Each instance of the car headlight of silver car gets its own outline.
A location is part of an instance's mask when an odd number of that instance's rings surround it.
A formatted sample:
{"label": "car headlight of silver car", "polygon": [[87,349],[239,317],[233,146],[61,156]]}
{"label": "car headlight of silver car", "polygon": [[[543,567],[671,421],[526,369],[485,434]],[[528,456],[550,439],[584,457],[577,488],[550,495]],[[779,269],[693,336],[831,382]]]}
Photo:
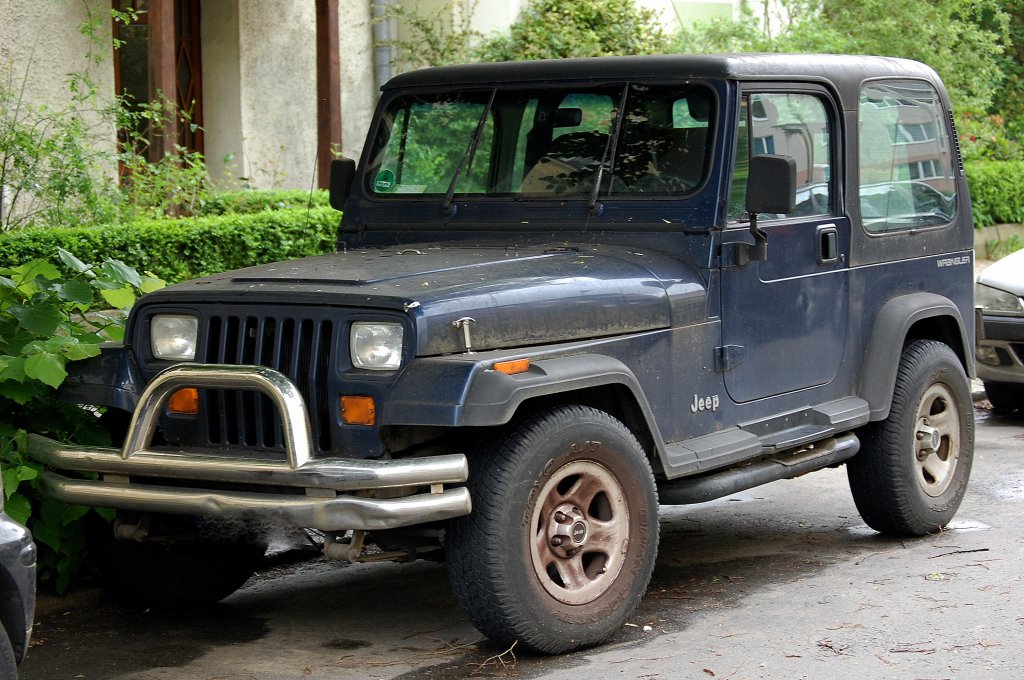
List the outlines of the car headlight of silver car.
{"label": "car headlight of silver car", "polygon": [[151,349],[154,357],[165,360],[184,361],[191,361],[195,359],[198,333],[198,320],[195,316],[179,314],[160,314],[152,317],[150,324]]}
{"label": "car headlight of silver car", "polygon": [[979,283],[975,287],[975,304],[982,307],[986,312],[1020,313],[1024,310],[1020,297],[1008,292]]}
{"label": "car headlight of silver car", "polygon": [[358,368],[374,370],[396,370],[401,366],[404,331],[402,324],[385,322],[354,322],[350,332],[350,349],[352,364]]}

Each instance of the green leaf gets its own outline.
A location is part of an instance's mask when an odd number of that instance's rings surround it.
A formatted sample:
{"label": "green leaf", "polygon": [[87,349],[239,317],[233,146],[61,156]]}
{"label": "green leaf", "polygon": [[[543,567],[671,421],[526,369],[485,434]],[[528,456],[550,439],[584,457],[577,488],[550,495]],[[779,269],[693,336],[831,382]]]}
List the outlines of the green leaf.
{"label": "green leaf", "polygon": [[60,308],[52,302],[42,302],[31,306],[19,305],[12,305],[8,310],[19,322],[20,326],[26,330],[39,335],[51,336],[54,332],[66,318]]}
{"label": "green leaf", "polygon": [[20,405],[27,404],[36,394],[39,389],[37,384],[7,381],[0,383],[0,395],[9,399]]}
{"label": "green leaf", "polygon": [[64,363],[58,355],[48,352],[41,352],[31,356],[25,360],[25,374],[29,377],[40,381],[54,388],[59,387],[67,377],[67,373],[64,367]]}
{"label": "green leaf", "polygon": [[149,293],[164,288],[166,285],[166,281],[147,273],[147,276],[144,276],[139,287],[142,293]]}
{"label": "green leaf", "polygon": [[64,508],[61,520],[65,526],[82,518],[89,512],[89,507],[80,505],[68,505]]}
{"label": "green leaf", "polygon": [[65,356],[71,361],[77,361],[93,357],[100,354],[100,347],[96,344],[77,343],[78,342],[67,346],[64,351]]}
{"label": "green leaf", "polygon": [[18,471],[20,467],[16,466],[4,467],[2,470],[2,480],[5,498],[6,499],[15,493],[20,482]]}
{"label": "green leaf", "polygon": [[76,280],[72,280],[58,286],[57,291],[61,299],[71,302],[82,304],[88,304],[92,302],[93,297],[92,288],[85,282]]}
{"label": "green leaf", "polygon": [[4,511],[15,521],[23,525],[27,524],[31,513],[31,505],[27,497],[19,492],[15,492],[5,503]]}
{"label": "green leaf", "polygon": [[91,267],[80,260],[64,248],[58,247],[57,251],[59,259],[70,269],[78,273],[84,273],[88,275],[95,276],[91,271]]}
{"label": "green leaf", "polygon": [[33,537],[37,543],[42,543],[59,552],[61,547],[61,541],[59,519],[59,515],[55,518],[47,518],[46,511],[47,504],[54,501],[44,500],[42,506],[43,510],[41,514],[32,524],[31,528]]}
{"label": "green leaf", "polygon": [[114,290],[100,290],[101,295],[107,303],[119,309],[130,309],[135,302],[136,296],[131,287],[125,287]]}
{"label": "green leaf", "polygon": [[117,342],[123,342],[125,335],[125,329],[123,325],[111,325],[104,328],[104,333],[108,336],[110,340]]}
{"label": "green leaf", "polygon": [[22,357],[4,356],[2,358],[5,365],[0,371],[0,382],[7,381],[14,381],[19,383],[23,381],[25,377],[24,366],[25,359]]}
{"label": "green leaf", "polygon": [[34,281],[38,276],[48,280],[56,280],[62,278],[59,270],[53,264],[41,259],[34,259],[14,269],[14,272],[22,283]]}
{"label": "green leaf", "polygon": [[134,268],[130,267],[120,260],[106,260],[99,270],[108,278],[122,284],[128,284],[137,287],[141,284],[141,276]]}

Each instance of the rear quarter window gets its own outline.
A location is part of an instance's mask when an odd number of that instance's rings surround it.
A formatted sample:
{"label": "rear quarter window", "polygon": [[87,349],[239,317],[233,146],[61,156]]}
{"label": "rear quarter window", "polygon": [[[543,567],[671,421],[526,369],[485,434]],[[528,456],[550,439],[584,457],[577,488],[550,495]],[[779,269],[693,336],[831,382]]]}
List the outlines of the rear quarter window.
{"label": "rear quarter window", "polygon": [[927,82],[910,80],[871,81],[861,89],[859,101],[859,201],[862,224],[866,232],[879,234],[945,225],[952,221],[957,211],[956,185],[953,148],[938,92]]}

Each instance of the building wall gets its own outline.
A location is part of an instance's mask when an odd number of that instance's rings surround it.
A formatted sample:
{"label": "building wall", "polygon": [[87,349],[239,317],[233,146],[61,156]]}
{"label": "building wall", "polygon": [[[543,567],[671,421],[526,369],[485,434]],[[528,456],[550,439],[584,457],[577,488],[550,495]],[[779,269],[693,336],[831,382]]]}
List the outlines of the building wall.
{"label": "building wall", "polygon": [[[24,86],[24,101],[37,105],[44,104],[53,108],[61,108],[67,105],[71,96],[67,85],[68,73],[87,71],[101,93],[105,95],[114,91],[109,0],[84,0],[77,2],[53,0],[0,0],[0,78],[6,87],[19,90]],[[96,115],[93,128],[98,143],[114,145],[115,140],[113,124],[106,124]],[[81,33],[80,29],[87,21],[96,21],[95,43]],[[95,65],[89,58],[90,53],[100,60]],[[10,115],[9,110],[0,115]]]}
{"label": "building wall", "polygon": [[373,110],[379,94],[375,86],[372,40],[371,0],[364,2],[348,2],[341,0],[339,11],[339,28],[342,111],[342,154],[347,157],[358,159],[372,116]]}
{"label": "building wall", "polygon": [[301,188],[310,186],[315,170],[316,142],[316,40],[314,3],[286,0],[238,0],[240,113],[242,167],[252,186],[263,188],[288,187]]}
{"label": "building wall", "polygon": [[[316,96],[316,20],[314,3],[283,0],[205,0],[202,5],[203,73],[207,163],[212,177],[223,186],[243,184],[257,188],[309,188],[314,180],[317,143]],[[376,100],[373,82],[372,43],[369,2],[339,5],[339,43],[342,107],[342,154],[358,158]]]}
{"label": "building wall", "polygon": [[237,186],[239,177],[248,177],[250,173],[243,152],[243,131],[241,123],[241,93],[238,2],[232,0],[207,0],[201,3],[201,31],[205,156],[210,175],[219,186]]}

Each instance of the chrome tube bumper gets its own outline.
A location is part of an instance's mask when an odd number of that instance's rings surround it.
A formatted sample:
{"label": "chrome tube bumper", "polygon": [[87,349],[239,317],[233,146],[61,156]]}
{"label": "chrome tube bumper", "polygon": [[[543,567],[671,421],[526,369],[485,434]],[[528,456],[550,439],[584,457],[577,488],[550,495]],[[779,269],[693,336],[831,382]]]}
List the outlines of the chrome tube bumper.
{"label": "chrome tube bumper", "polygon": [[[71,447],[38,435],[29,435],[29,456],[52,468],[102,474],[100,480],[73,479],[55,472],[43,472],[41,479],[46,494],[66,503],[139,511],[276,521],[325,531],[389,529],[451,518],[470,513],[471,505],[467,488],[444,489],[442,485],[462,483],[468,478],[468,463],[462,454],[395,460],[312,459],[309,419],[300,393],[284,375],[265,367],[191,364],[172,367],[154,377],[140,398],[123,448]],[[153,450],[150,443],[165,402],[176,389],[183,387],[258,390],[268,395],[281,413],[288,462],[229,458],[212,451],[179,451]],[[294,494],[244,489],[245,484],[294,488]],[[173,484],[148,483],[160,479],[175,480]],[[201,482],[194,487],[180,486],[183,481]],[[147,478],[147,483],[133,482],[132,477]],[[430,487],[427,493],[415,493],[418,487]],[[372,497],[383,489],[387,498]],[[230,489],[216,489],[218,484],[232,485]]]}

